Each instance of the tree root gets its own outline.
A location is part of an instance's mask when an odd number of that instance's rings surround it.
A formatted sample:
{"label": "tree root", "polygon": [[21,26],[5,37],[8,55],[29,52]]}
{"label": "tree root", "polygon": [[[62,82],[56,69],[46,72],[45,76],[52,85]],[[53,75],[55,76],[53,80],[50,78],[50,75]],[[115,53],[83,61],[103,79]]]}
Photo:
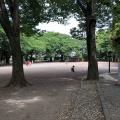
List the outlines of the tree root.
{"label": "tree root", "polygon": [[25,80],[20,82],[21,81],[14,80],[16,81],[11,80],[6,86],[3,87],[5,88],[9,87],[16,88],[20,88],[27,87],[32,85],[34,84],[29,83]]}

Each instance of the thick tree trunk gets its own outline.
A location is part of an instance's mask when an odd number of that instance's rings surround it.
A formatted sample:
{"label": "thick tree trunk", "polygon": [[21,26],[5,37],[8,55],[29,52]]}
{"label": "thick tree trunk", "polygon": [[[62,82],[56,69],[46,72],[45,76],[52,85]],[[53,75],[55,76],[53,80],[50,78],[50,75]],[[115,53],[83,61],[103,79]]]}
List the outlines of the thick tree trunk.
{"label": "thick tree trunk", "polygon": [[88,70],[87,79],[90,80],[95,80],[99,79],[98,65],[97,61],[96,52],[95,35],[95,30],[96,24],[95,13],[94,15],[95,11],[95,4],[94,0],[91,0],[87,5],[87,11],[86,18],[86,22],[87,28],[86,26],[87,31],[86,29],[87,37],[87,41],[88,57]]}
{"label": "thick tree trunk", "polygon": [[82,4],[81,0],[77,0],[77,2],[79,6],[79,7],[82,11],[84,15],[86,18],[86,26],[87,42],[88,58],[88,68],[87,79],[90,80],[95,80],[99,79],[98,65],[97,61],[96,52],[95,35],[96,20],[95,15],[95,8],[96,2],[97,1],[93,0],[86,1],[86,6]]}
{"label": "thick tree trunk", "polygon": [[23,61],[22,54],[20,46],[20,41],[18,36],[15,36],[14,38],[14,42],[12,46],[12,55],[13,61],[12,68],[13,66],[12,73],[12,77],[8,85],[7,86],[19,87],[23,87],[28,85],[28,83],[25,78],[24,74],[23,65]]}
{"label": "thick tree trunk", "polygon": [[[28,83],[25,78],[23,69],[22,54],[20,46],[20,35],[19,18],[19,0],[15,0],[9,1],[11,0],[6,0],[6,3],[4,0],[0,0],[0,22],[9,40],[11,48],[12,54],[13,62],[12,77],[8,85],[6,86],[21,87],[26,86]],[[11,20],[9,19],[10,17],[11,19]],[[9,11],[8,9],[9,7]]]}

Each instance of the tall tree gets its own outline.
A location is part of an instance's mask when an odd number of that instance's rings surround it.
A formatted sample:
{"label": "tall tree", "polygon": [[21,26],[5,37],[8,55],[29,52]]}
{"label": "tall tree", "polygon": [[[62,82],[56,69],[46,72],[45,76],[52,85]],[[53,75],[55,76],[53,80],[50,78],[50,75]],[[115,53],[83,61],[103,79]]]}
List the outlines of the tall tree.
{"label": "tall tree", "polygon": [[[81,28],[84,27],[84,29],[82,29],[82,32],[86,31],[87,41],[88,59],[89,60],[88,65],[88,70],[87,79],[91,79],[96,80],[94,79],[99,79],[99,74],[97,61],[96,52],[95,35],[95,31],[96,27],[103,27],[104,25],[108,25],[110,21],[109,17],[110,9],[109,5],[112,4],[112,0],[104,0],[106,1],[98,0],[66,0],[62,1],[64,0],[58,1],[52,0],[50,1],[54,1],[53,3],[57,2],[56,3],[57,5],[55,6],[59,7],[59,12],[63,10],[64,12],[65,10],[67,15],[71,16],[73,15],[76,19],[78,21],[82,24],[79,25],[80,32],[81,30]],[[82,36],[78,36],[79,38]],[[106,19],[106,23],[105,21]]]}
{"label": "tall tree", "polygon": [[80,9],[82,9],[82,11],[86,19],[86,27],[87,41],[88,57],[89,62],[88,63],[88,70],[87,79],[99,79],[98,67],[96,53],[95,37],[95,29],[96,25],[95,10],[95,6],[96,2],[95,0],[91,0],[86,3],[86,6],[84,6],[80,0],[77,0],[77,3]]}
{"label": "tall tree", "polygon": [[54,57],[52,58],[59,56],[61,56],[61,61],[63,61],[63,57],[64,55],[64,59],[68,59],[70,57],[70,53],[73,51],[75,51],[77,55],[79,55],[80,49],[80,41],[76,41],[78,40],[72,38],[71,36],[63,34],[51,32],[46,32],[48,33],[44,33],[44,34],[40,39],[45,41],[46,45],[46,57],[50,58]]}
{"label": "tall tree", "polygon": [[25,78],[24,74],[23,65],[22,54],[20,44],[20,35],[19,18],[19,0],[0,0],[0,22],[9,40],[11,46],[11,50],[12,54],[13,64],[12,77],[8,85],[9,86],[20,86],[18,87],[26,86],[28,83]]}
{"label": "tall tree", "polygon": [[46,3],[50,0],[41,1],[43,0],[37,0],[33,1],[27,0],[0,0],[0,21],[1,25],[5,32],[9,40],[11,48],[13,62],[12,77],[8,85],[9,86],[14,86],[14,87],[18,86],[20,87],[28,85],[28,83],[26,80],[24,75],[22,55],[20,44],[20,31],[25,33],[28,35],[30,35],[36,32],[40,32],[34,27],[40,22],[49,22],[52,18],[55,19],[53,12],[51,12],[50,5]]}

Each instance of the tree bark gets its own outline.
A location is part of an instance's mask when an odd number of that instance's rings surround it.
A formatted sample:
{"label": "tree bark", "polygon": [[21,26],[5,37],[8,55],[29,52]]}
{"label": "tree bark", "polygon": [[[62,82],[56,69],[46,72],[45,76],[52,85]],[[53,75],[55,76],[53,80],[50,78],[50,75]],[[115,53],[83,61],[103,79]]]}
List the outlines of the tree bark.
{"label": "tree bark", "polygon": [[23,87],[28,85],[28,83],[25,78],[24,74],[23,65],[23,59],[21,50],[20,45],[20,43],[19,36],[15,36],[13,40],[14,40],[14,42],[11,48],[12,48],[12,57],[13,61],[12,68],[12,77],[10,81],[7,86],[19,87]]}
{"label": "tree bark", "polygon": [[77,0],[77,2],[79,6],[79,7],[82,11],[86,19],[86,29],[87,39],[87,43],[88,59],[88,68],[87,79],[90,80],[95,80],[99,79],[98,63],[97,62],[96,51],[95,36],[96,19],[95,16],[95,8],[96,2],[97,1],[93,0],[86,1],[86,6],[82,4],[81,0]]}
{"label": "tree bark", "polygon": [[81,0],[77,0],[77,3],[79,7],[82,11],[86,19],[86,29],[87,39],[87,43],[88,59],[88,68],[87,79],[90,80],[95,80],[99,79],[98,63],[97,62],[96,51],[95,36],[96,19],[95,16],[95,8],[96,2],[97,1],[93,0],[86,1],[86,6],[82,4]]}
{"label": "tree bark", "polygon": [[[23,87],[28,85],[28,83],[25,78],[24,74],[23,65],[22,54],[20,44],[20,35],[19,18],[19,0],[6,0],[6,3],[5,3],[5,1],[4,0],[0,0],[0,22],[9,40],[11,48],[12,56],[13,60],[12,69],[12,77],[10,81],[7,86],[19,87]],[[8,13],[9,12],[6,8],[6,4],[7,2],[8,6],[8,7],[10,11],[10,17]],[[9,17],[10,18],[12,19],[10,21]]]}
{"label": "tree bark", "polygon": [[87,42],[88,58],[88,62],[89,60],[88,64],[88,68],[87,79],[90,80],[95,80],[99,79],[98,63],[97,62],[96,51],[95,36],[96,19],[95,16],[95,2],[96,1],[92,0],[88,3],[87,4],[86,19],[86,24],[87,28],[86,26],[87,31],[86,29],[87,37]]}

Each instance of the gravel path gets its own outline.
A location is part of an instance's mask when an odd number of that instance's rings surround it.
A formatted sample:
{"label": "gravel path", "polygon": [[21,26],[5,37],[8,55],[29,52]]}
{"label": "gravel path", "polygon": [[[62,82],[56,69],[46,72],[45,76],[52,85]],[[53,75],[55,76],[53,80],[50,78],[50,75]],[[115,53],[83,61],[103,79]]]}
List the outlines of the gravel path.
{"label": "gravel path", "polygon": [[72,119],[70,120],[105,120],[104,114],[101,106],[101,100],[100,102],[99,94],[97,88],[96,81],[81,81],[81,88],[78,94],[75,104],[74,111],[72,117]]}
{"label": "gravel path", "polygon": [[[114,73],[106,74],[102,74],[106,76],[105,79],[104,79],[100,77],[100,80],[96,81],[81,81],[81,88],[78,93],[78,95],[76,99],[75,104],[74,111],[72,115],[72,119],[70,120],[120,120],[120,99],[120,86],[116,86],[117,81],[116,81],[118,78],[118,73],[116,72],[112,72]],[[112,77],[112,79],[108,79],[111,77]],[[110,76],[110,77],[108,76],[109,74]]]}
{"label": "gravel path", "polygon": [[[97,83],[100,96],[102,103],[103,109],[105,114],[106,120],[120,120],[120,87],[115,85],[117,83],[116,81],[108,80],[110,79],[106,80],[101,78],[99,82],[98,80],[98,83]],[[117,78],[117,73],[113,74],[112,75],[116,80]]]}

